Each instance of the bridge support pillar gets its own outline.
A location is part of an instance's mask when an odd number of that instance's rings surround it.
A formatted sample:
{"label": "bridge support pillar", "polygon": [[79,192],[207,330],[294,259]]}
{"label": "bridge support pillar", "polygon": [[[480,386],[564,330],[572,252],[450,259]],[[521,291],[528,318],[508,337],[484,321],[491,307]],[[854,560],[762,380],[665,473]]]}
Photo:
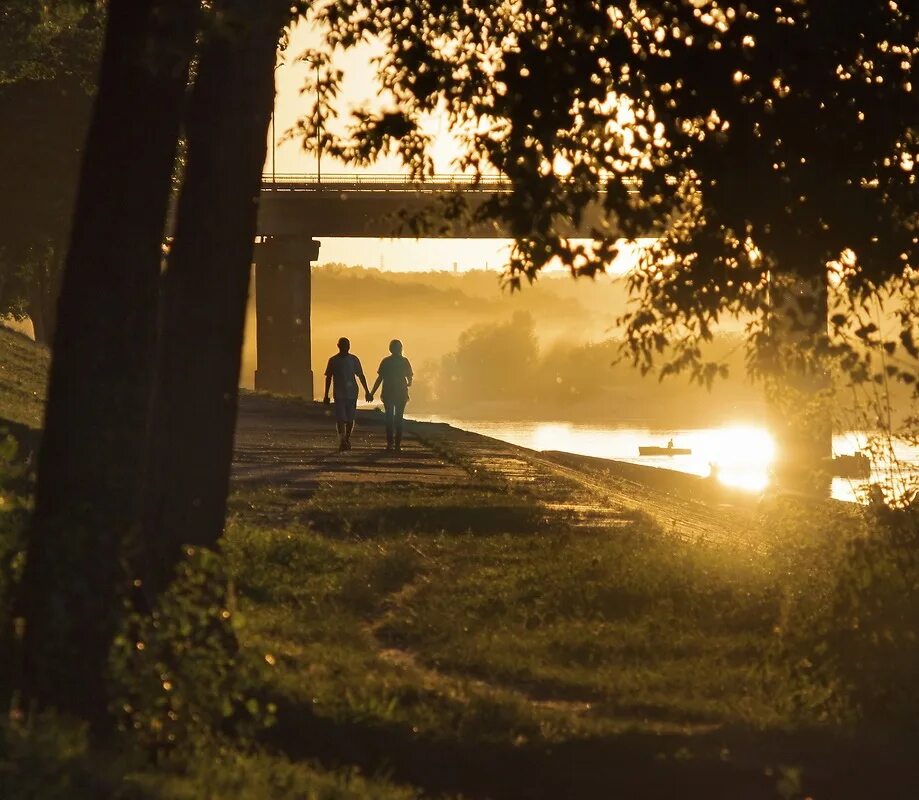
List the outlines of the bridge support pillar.
{"label": "bridge support pillar", "polygon": [[311,362],[311,263],[318,258],[320,242],[307,236],[276,236],[267,238],[256,246],[255,282],[257,326],[257,368],[255,374],[255,389],[278,393],[293,394],[312,400],[314,396]]}

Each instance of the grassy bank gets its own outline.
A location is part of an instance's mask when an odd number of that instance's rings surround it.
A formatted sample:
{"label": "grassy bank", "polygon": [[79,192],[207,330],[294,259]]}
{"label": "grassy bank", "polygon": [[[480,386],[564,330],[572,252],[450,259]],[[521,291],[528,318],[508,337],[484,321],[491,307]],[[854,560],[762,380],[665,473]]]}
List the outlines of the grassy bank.
{"label": "grassy bank", "polygon": [[[540,502],[538,487],[510,489],[497,477],[479,474],[475,483],[459,487],[328,486],[309,496],[273,489],[235,495],[225,545],[245,626],[241,641],[256,655],[272,662],[265,679],[265,693],[278,707],[278,724],[263,741],[293,757],[317,754],[331,763],[342,759],[372,769],[386,763],[395,778],[427,791],[487,797],[598,797],[615,790],[634,797],[665,797],[678,785],[683,797],[733,796],[798,797],[819,789],[834,797],[859,796],[882,776],[908,783],[903,751],[885,737],[863,737],[852,714],[853,697],[839,687],[839,654],[869,643],[836,628],[832,615],[847,573],[845,541],[860,541],[865,519],[847,512],[783,506],[762,511],[786,533],[772,532],[774,548],[768,558],[744,548],[707,545],[673,538],[641,514],[624,515],[614,527],[587,528]],[[909,683],[874,663],[871,674],[892,689]],[[916,656],[914,650],[898,658],[898,670]]]}
{"label": "grassy bank", "polygon": [[[782,722],[759,669],[780,609],[780,588],[771,569],[738,553],[715,553],[660,537],[652,524],[638,515],[613,532],[574,530],[562,521],[539,515],[535,499],[482,487],[407,493],[393,488],[362,489],[334,488],[302,501],[276,492],[236,499],[226,542],[254,644],[278,656],[275,677],[279,691],[300,701],[315,701],[331,715],[359,715],[399,720],[421,731],[463,738],[468,730],[506,742],[529,740],[552,742],[569,737],[634,730],[649,732],[744,724],[764,727]],[[458,706],[445,700],[458,691],[466,696]],[[418,682],[430,684],[431,691],[417,695]],[[478,703],[488,720],[477,719]],[[272,504],[277,516],[263,513]]]}
{"label": "grassy bank", "polygon": [[48,368],[50,361],[48,350],[20,333],[0,327],[0,424],[7,426],[22,426],[38,429],[41,425]]}
{"label": "grassy bank", "polygon": [[[14,713],[7,718],[6,708],[0,722],[0,797],[12,800],[100,800],[107,798],[131,800],[204,800],[208,799],[261,800],[292,797],[314,800],[407,800],[418,793],[409,786],[400,786],[383,775],[364,777],[354,767],[326,768],[312,759],[290,759],[280,752],[270,752],[249,737],[227,736],[215,729],[173,751],[158,751],[154,763],[151,751],[129,733],[102,748],[91,747],[85,726],[53,714],[28,719]],[[0,327],[0,629],[9,626],[14,582],[22,574],[24,533],[33,485],[32,454],[39,437],[50,357],[47,349],[16,332]],[[7,697],[9,670],[15,658],[15,644],[0,636],[3,651],[0,669],[0,696]],[[246,688],[253,693],[263,688],[253,683]]]}

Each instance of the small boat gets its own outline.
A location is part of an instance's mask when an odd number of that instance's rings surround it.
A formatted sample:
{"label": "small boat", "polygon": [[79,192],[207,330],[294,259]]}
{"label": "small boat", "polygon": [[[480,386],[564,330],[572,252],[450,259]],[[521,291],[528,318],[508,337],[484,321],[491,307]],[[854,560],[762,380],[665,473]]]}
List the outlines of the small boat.
{"label": "small boat", "polygon": [[687,455],[691,455],[692,451],[690,448],[682,448],[674,447],[673,440],[670,440],[666,447],[654,446],[639,446],[639,455],[644,456],[664,456]]}
{"label": "small boat", "polygon": [[869,457],[863,453],[840,455],[833,458],[832,463],[832,475],[845,478],[866,478],[870,477],[871,469],[871,465]]}

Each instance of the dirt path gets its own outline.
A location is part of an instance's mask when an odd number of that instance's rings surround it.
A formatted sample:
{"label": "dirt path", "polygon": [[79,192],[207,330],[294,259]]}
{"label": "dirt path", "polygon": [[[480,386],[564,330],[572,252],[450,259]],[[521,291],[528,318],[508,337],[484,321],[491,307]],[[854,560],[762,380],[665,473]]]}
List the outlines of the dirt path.
{"label": "dirt path", "polygon": [[336,483],[453,484],[472,480],[467,471],[445,459],[412,435],[406,437],[400,454],[385,452],[385,435],[381,413],[360,412],[353,438],[353,449],[342,454],[338,450],[332,407],[246,393],[241,396],[236,434],[233,479],[237,485],[269,483],[307,492],[323,484]]}
{"label": "dirt path", "polygon": [[546,508],[569,517],[577,525],[608,529],[620,527],[638,512],[654,518],[664,531],[684,539],[762,551],[768,550],[749,508],[717,504],[703,481],[661,470],[636,472],[624,464],[557,453],[541,453],[439,423],[408,423],[402,453],[386,453],[382,414],[371,411],[360,411],[351,451],[339,454],[331,407],[248,393],[241,397],[233,475],[237,485],[268,483],[307,493],[322,485],[338,483],[354,484],[451,485],[501,482],[526,487]]}

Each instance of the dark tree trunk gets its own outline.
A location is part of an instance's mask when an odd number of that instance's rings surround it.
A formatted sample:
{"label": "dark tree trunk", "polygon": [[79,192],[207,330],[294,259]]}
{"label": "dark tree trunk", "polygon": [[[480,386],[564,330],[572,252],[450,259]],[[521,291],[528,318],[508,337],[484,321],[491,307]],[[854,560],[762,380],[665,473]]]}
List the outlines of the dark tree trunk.
{"label": "dark tree trunk", "polygon": [[59,293],[59,282],[58,277],[62,272],[61,258],[58,252],[51,252],[46,262],[36,265],[36,271],[31,280],[28,311],[32,322],[35,341],[46,346],[50,346],[53,340],[56,317],[55,311]]}
{"label": "dark tree trunk", "polygon": [[775,338],[776,363],[772,365],[766,387],[770,408],[770,427],[776,439],[777,453],[773,469],[775,484],[778,489],[824,496],[829,494],[832,482],[832,384],[827,366],[828,322],[828,288],[825,277],[786,272],[774,275],[772,289],[772,333]]}
{"label": "dark tree trunk", "polygon": [[32,276],[28,300],[28,309],[29,317],[32,323],[34,337],[36,342],[47,346],[51,344],[52,334],[48,324],[48,310],[44,287],[44,267],[40,267],[43,273]]}
{"label": "dark tree trunk", "polygon": [[121,549],[124,536],[139,523],[141,478],[147,432],[163,231],[198,5],[194,0],[110,0],[99,87],[87,140],[59,303],[44,432],[39,457],[36,505],[31,524],[22,602],[26,625],[22,686],[29,705],[51,705],[97,722],[106,716],[106,658],[120,615]]}
{"label": "dark tree trunk", "polygon": [[276,49],[290,3],[266,2],[256,8],[241,0],[226,0],[221,5],[240,26],[213,32],[203,43],[187,124],[187,162],[174,239],[165,279],[158,389],[155,401],[151,477],[148,488],[147,525],[141,568],[151,600],[167,583],[182,543],[213,547],[223,529],[233,444],[244,321],[252,260],[262,168],[266,154],[266,137],[273,101]]}

